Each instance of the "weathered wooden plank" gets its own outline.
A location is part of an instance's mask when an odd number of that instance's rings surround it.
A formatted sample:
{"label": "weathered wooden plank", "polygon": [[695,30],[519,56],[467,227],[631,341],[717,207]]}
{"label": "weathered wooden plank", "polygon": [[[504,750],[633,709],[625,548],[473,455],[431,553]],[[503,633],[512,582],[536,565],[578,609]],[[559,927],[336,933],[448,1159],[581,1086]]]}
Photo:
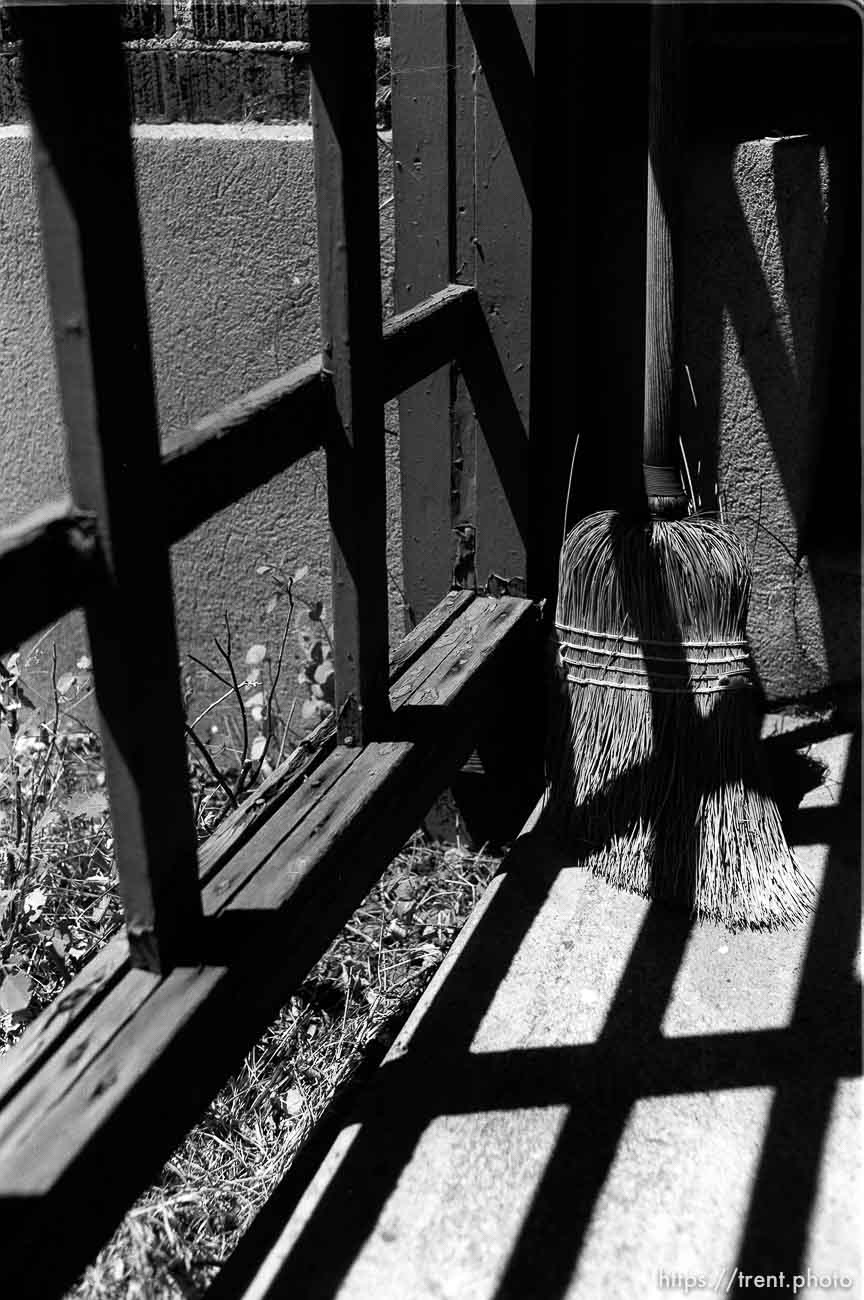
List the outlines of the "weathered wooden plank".
{"label": "weathered wooden plank", "polygon": [[[433,718],[446,710],[448,726],[427,728],[421,740],[371,744],[355,758],[346,774],[218,915],[236,945],[231,966],[176,970],[163,980],[54,1104],[41,1105],[45,1080],[33,1079],[16,1099],[16,1128],[0,1151],[0,1197],[5,1223],[20,1247],[1,1258],[3,1290],[21,1299],[59,1295],[113,1225],[123,1207],[136,1194],[262,1028],[407,835],[430,800],[467,753],[489,710],[497,708],[499,687],[538,649],[536,611],[525,602],[481,600],[468,607],[474,621],[407,705]],[[159,1106],[160,1129],[140,1122],[155,1103]],[[27,1095],[38,1097],[40,1105],[28,1111]]]}
{"label": "weathered wooden plank", "polygon": [[[105,997],[129,969],[127,944],[122,936],[112,941],[76,976],[50,1007],[30,1026],[21,1040],[0,1059],[0,1107],[11,1098],[48,1058],[66,1045],[73,1031],[92,1016]],[[199,857],[200,876],[203,884],[230,861],[234,871],[237,851],[249,840],[333,751],[335,727],[329,718],[316,729],[317,741],[310,736],[308,748],[299,752],[297,760],[287,760],[265,785],[249,798],[202,847]],[[395,649],[391,658],[391,681],[401,684],[408,669],[416,669],[409,682],[409,691],[415,689],[453,645],[446,641],[443,651],[435,642],[450,629],[473,599],[473,592],[451,592]],[[281,839],[293,828],[294,809],[291,818],[282,823]],[[390,697],[395,709],[402,697],[394,690]]]}
{"label": "weathered wooden plank", "polygon": [[1,652],[11,651],[44,626],[65,614],[89,593],[99,573],[99,556],[93,515],[75,510],[70,500],[62,500],[35,511],[11,528],[0,530],[0,589],[4,594]]}
{"label": "weathered wooden plank", "polygon": [[[316,356],[275,380],[248,393],[182,431],[163,440],[162,489],[165,495],[164,524],[169,541],[181,539],[217,511],[236,501],[323,444],[325,427],[332,418],[332,394],[321,382],[321,358]],[[466,342],[466,331],[470,328],[475,291],[469,286],[450,285],[390,320],[384,330],[381,353],[379,397],[382,403],[398,395],[405,387],[451,359]]]}
{"label": "weathered wooden plank", "polygon": [[[391,22],[391,99],[393,110],[394,185],[396,242],[394,288],[397,309],[405,311],[452,281],[450,130],[450,31],[453,5],[394,4]],[[451,584],[453,541],[450,506],[451,474],[450,435],[451,368],[448,364],[402,392],[399,403],[400,479],[403,527],[403,583],[410,609],[422,616]]]}
{"label": "weathered wooden plank", "polygon": [[327,394],[321,381],[320,358],[315,357],[290,372],[244,395],[181,432],[165,439],[162,445],[162,489],[164,493],[163,522],[168,541],[178,541],[218,511],[225,508],[322,445],[328,407]]}
{"label": "weathered wooden plank", "polygon": [[0,1107],[4,1107],[9,1099],[64,1041],[81,1021],[93,1015],[107,994],[129,969],[128,946],[125,937],[121,935],[110,941],[31,1024],[21,1039],[0,1058]]}
{"label": "weathered wooden plank", "polygon": [[[476,285],[479,248],[476,236],[477,183],[476,126],[476,97],[477,55],[462,4],[450,7],[449,57],[451,74],[449,131],[450,143],[450,171],[452,179],[450,244],[451,248],[451,279]],[[461,586],[476,587],[477,477],[478,420],[464,377],[465,355],[473,349],[470,342],[452,376],[450,442],[451,475],[450,508],[452,534],[451,561],[454,582]],[[478,298],[473,317],[482,323],[483,317]]]}
{"label": "weathered wooden plank", "polygon": [[520,445],[527,454],[532,369],[532,299],[534,160],[535,141],[541,129],[535,118],[534,60],[538,6],[522,4],[488,4],[471,1],[461,6],[477,51],[475,116],[476,284],[494,347],[480,376],[468,382],[484,435],[477,445],[476,572],[481,588],[494,573],[508,580],[513,594],[527,591],[531,511],[523,508],[516,514],[508,499],[506,479],[530,487],[531,465],[526,453],[516,467],[511,460]]}
{"label": "weathered wooden plank", "polygon": [[7,1100],[0,1111],[0,1146],[4,1167],[11,1154],[24,1141],[30,1115],[49,1110],[58,1104],[126,1022],[139,1010],[159,985],[160,977],[153,972],[131,969],[107,991],[99,1004],[99,1013],[78,1024],[52,1058],[48,1067],[33,1074],[28,1083]]}
{"label": "weathered wooden plank", "polygon": [[160,465],[145,291],[118,11],[113,6],[23,7],[17,17],[22,33],[22,60],[32,119],[32,148],[62,408],[66,427],[71,491],[76,507],[96,516],[105,576],[87,605],[87,623],[114,829],[120,885],[133,962],[154,970],[195,958],[201,919],[194,824],[188,782],[169,557],[153,520]]}
{"label": "weathered wooden plank", "polygon": [[389,721],[388,674],[388,614],[386,560],[386,487],[383,414],[377,377],[382,345],[375,83],[374,8],[371,4],[333,5],[327,0],[312,0],[309,9],[322,341],[322,370],[332,390],[336,416],[327,429],[326,445],[331,557],[337,731],[341,744],[360,745],[384,734]]}
{"label": "weathered wooden plank", "polygon": [[[304,842],[309,833],[303,819],[311,813],[319,830],[337,812],[346,815],[350,807],[346,794],[355,777],[348,771],[360,751],[339,745],[292,798],[290,822],[273,818],[250,839],[211,880],[204,889],[203,904],[207,916],[222,912],[231,901],[248,889],[250,882],[262,872],[270,873],[274,859],[286,865],[300,837]],[[398,716],[410,714],[415,704],[430,703],[426,696],[429,681],[437,682],[446,665],[468,654],[479,633],[485,633],[490,625],[489,614],[482,604],[475,604],[437,638],[422,658],[408,668],[391,689],[391,703]],[[279,866],[276,872],[284,887],[283,870]],[[268,906],[259,897],[257,907]]]}
{"label": "weathered wooden plank", "polygon": [[266,866],[268,860],[290,832],[298,826],[337,785],[341,788],[343,779],[362,751],[358,748],[337,745],[293,793],[290,802],[290,819],[273,816],[250,837],[211,878],[202,891],[202,900],[206,917],[216,915],[255,874]]}
{"label": "weathered wooden plank", "polygon": [[[445,708],[449,710],[446,728],[436,728],[432,740],[382,742],[366,748],[346,779],[331,789],[317,805],[308,825],[301,825],[287,837],[259,871],[231,900],[230,911],[257,912],[281,908],[302,892],[319,905],[318,880],[328,873],[330,861],[341,844],[387,824],[381,804],[391,805],[395,785],[406,790],[421,779],[423,765],[434,760],[439,749],[462,752],[466,743],[463,732],[470,720],[468,697],[478,695],[467,687],[523,619],[532,617],[523,603],[499,603],[493,608],[481,597],[468,612],[475,615],[472,625],[467,621],[455,645],[425,682],[409,696],[401,715],[415,709],[425,713],[430,723]],[[339,889],[339,881],[330,880],[328,889]],[[319,925],[310,909],[308,924]]]}
{"label": "weathered wooden plank", "polygon": [[451,283],[394,316],[384,326],[382,353],[382,399],[389,400],[456,358],[470,343],[470,333],[474,319],[473,304],[477,301],[474,286]]}

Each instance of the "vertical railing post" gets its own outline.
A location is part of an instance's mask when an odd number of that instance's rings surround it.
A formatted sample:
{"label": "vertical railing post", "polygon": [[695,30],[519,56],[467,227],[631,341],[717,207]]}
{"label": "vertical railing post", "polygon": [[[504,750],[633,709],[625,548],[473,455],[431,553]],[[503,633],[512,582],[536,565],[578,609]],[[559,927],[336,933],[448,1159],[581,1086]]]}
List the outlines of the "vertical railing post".
{"label": "vertical railing post", "polygon": [[363,744],[386,733],[389,716],[384,423],[379,381],[382,329],[375,98],[374,4],[311,0],[309,22],[319,250],[323,369],[334,398],[334,418],[327,434],[328,501],[331,532],[332,592],[338,733],[341,744]]}
{"label": "vertical railing post", "polygon": [[[455,156],[453,95],[459,72],[453,52],[454,4],[397,3],[392,6],[391,33],[395,222],[395,261],[394,294],[398,311],[407,310],[456,279],[473,282],[473,265],[456,267]],[[418,619],[426,615],[454,583],[456,546],[464,540],[462,511],[465,482],[473,478],[473,454],[462,445],[463,422],[454,411],[454,366],[448,363],[399,395],[399,441],[403,547],[403,582],[410,608]],[[471,574],[463,565],[456,578],[460,585],[470,586]],[[461,161],[474,165],[469,151],[461,150]]]}
{"label": "vertical railing post", "polygon": [[118,5],[24,6],[18,10],[25,81],[32,122],[32,146],[72,494],[76,506],[95,515],[104,568],[103,580],[86,611],[113,824],[119,878],[133,963],[163,972],[179,961],[197,960],[201,913],[195,832],[189,791],[169,557],[162,535],[158,490],[160,460],[144,279]]}

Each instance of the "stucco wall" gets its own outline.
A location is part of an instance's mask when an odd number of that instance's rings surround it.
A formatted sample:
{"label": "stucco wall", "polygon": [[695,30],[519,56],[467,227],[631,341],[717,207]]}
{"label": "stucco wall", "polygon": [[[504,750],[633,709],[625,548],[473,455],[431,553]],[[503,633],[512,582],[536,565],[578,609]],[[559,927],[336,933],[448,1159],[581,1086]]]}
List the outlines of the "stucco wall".
{"label": "stucco wall", "polygon": [[[682,425],[696,487],[709,500],[717,480],[729,515],[755,547],[750,629],[759,674],[769,698],[797,695],[860,676],[860,567],[856,525],[846,526],[852,545],[825,547],[814,529],[819,461],[827,437],[858,438],[857,428],[832,429],[827,394],[838,271],[830,248],[844,194],[829,153],[816,139],[800,136],[701,148],[690,166],[685,269],[685,348],[696,405],[685,388]],[[161,426],[167,433],[311,355],[317,347],[317,298],[311,138],[307,126],[204,126],[138,126],[135,143]],[[25,131],[0,127],[0,508],[7,523],[64,489],[60,428]],[[206,657],[228,611],[242,644],[277,638],[281,613],[263,613],[270,587],[254,570],[264,560],[284,559],[289,570],[309,564],[308,591],[327,595],[329,549],[322,459],[313,457],[205,526],[176,549],[174,561],[182,649]],[[390,496],[390,569],[397,584],[401,573],[396,420],[392,408],[386,418]],[[388,299],[392,257],[391,204],[382,209],[383,280]],[[404,619],[395,587],[391,589],[393,635],[401,634]],[[382,202],[389,192],[390,157],[382,153]]]}
{"label": "stucco wall", "polygon": [[[135,128],[135,153],[160,423],[163,434],[181,427],[314,354],[318,347],[317,263],[311,130],[305,126],[201,126],[143,126]],[[268,578],[255,573],[261,562],[283,560],[289,572],[310,566],[303,588],[310,596],[329,596],[329,542],[323,455],[314,455],[200,528],[173,551],[180,647],[212,661],[212,635],[222,633],[224,613],[229,613],[241,651],[254,642],[275,643],[282,629],[283,606],[267,616]],[[64,491],[65,480],[59,411],[26,129],[0,127],[0,516],[6,524]],[[386,421],[389,512],[389,566],[397,584],[402,570],[395,412],[389,408]],[[382,274],[387,309],[392,262],[391,205],[382,211]],[[403,611],[394,587],[390,592],[393,636],[403,633]],[[382,202],[389,192],[390,155],[381,148]],[[72,655],[80,646],[68,630],[60,638]],[[191,668],[199,698],[213,692]],[[288,666],[285,683],[293,684],[299,660]]]}
{"label": "stucco wall", "polygon": [[851,682],[860,676],[860,560],[858,519],[842,520],[846,545],[836,546],[837,528],[826,527],[826,514],[836,507],[838,493],[826,495],[821,465],[826,453],[838,467],[855,465],[849,444],[859,439],[858,427],[833,421],[830,384],[858,385],[854,364],[845,370],[831,364],[838,334],[838,233],[850,195],[836,158],[816,138],[802,135],[749,141],[735,145],[706,144],[693,160],[687,184],[684,349],[692,381],[683,394],[683,427],[695,488],[710,503],[719,482],[724,508],[753,551],[754,579],[748,630],[762,683],[771,698],[817,691],[829,683]]}

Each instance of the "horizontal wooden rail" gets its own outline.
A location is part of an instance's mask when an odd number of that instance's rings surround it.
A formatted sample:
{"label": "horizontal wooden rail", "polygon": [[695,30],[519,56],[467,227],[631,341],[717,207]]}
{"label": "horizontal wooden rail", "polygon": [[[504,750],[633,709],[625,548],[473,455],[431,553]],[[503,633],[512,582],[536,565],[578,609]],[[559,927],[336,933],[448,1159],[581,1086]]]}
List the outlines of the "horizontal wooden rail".
{"label": "horizontal wooden rail", "polygon": [[405,673],[390,697],[396,717],[404,720],[405,739],[352,750],[337,748],[293,797],[211,879],[203,891],[209,951],[206,965],[176,970],[164,978],[142,971],[128,971],[107,990],[95,1014],[77,1025],[58,1049],[16,1090],[0,1111],[0,1211],[9,1240],[17,1244],[0,1259],[0,1293],[44,1300],[61,1295],[112,1229],[123,1210],[158,1171],[162,1163],[416,825],[437,791],[450,779],[499,707],[502,683],[515,682],[539,648],[536,609],[525,600],[476,597]]}
{"label": "horizontal wooden rail", "polygon": [[[321,360],[317,355],[290,372],[250,392],[163,442],[165,507],[162,513],[169,540],[175,543],[209,518],[323,445],[332,417],[332,392],[321,381]],[[385,327],[381,349],[380,401],[385,402],[456,357],[462,348],[476,302],[476,291],[470,286],[451,285],[411,309],[391,319]]]}
{"label": "horizontal wooden rail", "polygon": [[290,372],[244,395],[183,431],[163,440],[163,502],[161,522],[171,543],[178,541],[213,516],[321,446],[326,421],[327,394],[320,375],[320,358],[316,356]]}
{"label": "horizontal wooden rail", "polygon": [[[162,497],[156,510],[171,543],[182,539],[212,515],[236,501],[322,445],[328,421],[329,390],[321,381],[320,360],[317,356],[279,378],[247,394],[163,442]],[[57,618],[86,602],[100,564],[93,519],[64,500],[55,502],[0,533],[0,591],[16,591],[15,600],[5,599],[0,652],[11,650]],[[451,285],[389,321],[383,333],[380,397],[385,402],[461,355],[482,319],[476,309],[478,296],[472,286]]]}
{"label": "horizontal wooden rail", "polygon": [[451,361],[458,361],[475,336],[483,314],[477,312],[479,301],[476,289],[469,285],[450,284],[411,308],[394,316],[384,327],[381,371],[383,400],[390,400]]}
{"label": "horizontal wooden rail", "polygon": [[3,594],[2,638],[0,652],[12,650],[28,637],[64,614],[85,597],[98,573],[99,552],[96,538],[95,515],[75,509],[70,500],[60,500],[33,512],[12,528],[0,530],[0,590]]}

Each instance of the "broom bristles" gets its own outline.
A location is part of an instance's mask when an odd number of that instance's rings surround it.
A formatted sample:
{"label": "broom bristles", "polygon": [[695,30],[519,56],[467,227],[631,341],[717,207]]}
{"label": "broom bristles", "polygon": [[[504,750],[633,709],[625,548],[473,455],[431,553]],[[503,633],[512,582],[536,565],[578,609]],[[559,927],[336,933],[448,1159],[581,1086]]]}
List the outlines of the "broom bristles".
{"label": "broom bristles", "polygon": [[635,522],[613,512],[600,512],[583,520],[569,533],[562,548],[551,679],[552,700],[546,812],[580,862],[618,887],[685,906],[696,918],[721,922],[731,929],[788,927],[802,922],[813,904],[813,888],[789,850],[776,804],[760,773],[746,631],[751,575],[747,553],[731,529],[709,519]]}

